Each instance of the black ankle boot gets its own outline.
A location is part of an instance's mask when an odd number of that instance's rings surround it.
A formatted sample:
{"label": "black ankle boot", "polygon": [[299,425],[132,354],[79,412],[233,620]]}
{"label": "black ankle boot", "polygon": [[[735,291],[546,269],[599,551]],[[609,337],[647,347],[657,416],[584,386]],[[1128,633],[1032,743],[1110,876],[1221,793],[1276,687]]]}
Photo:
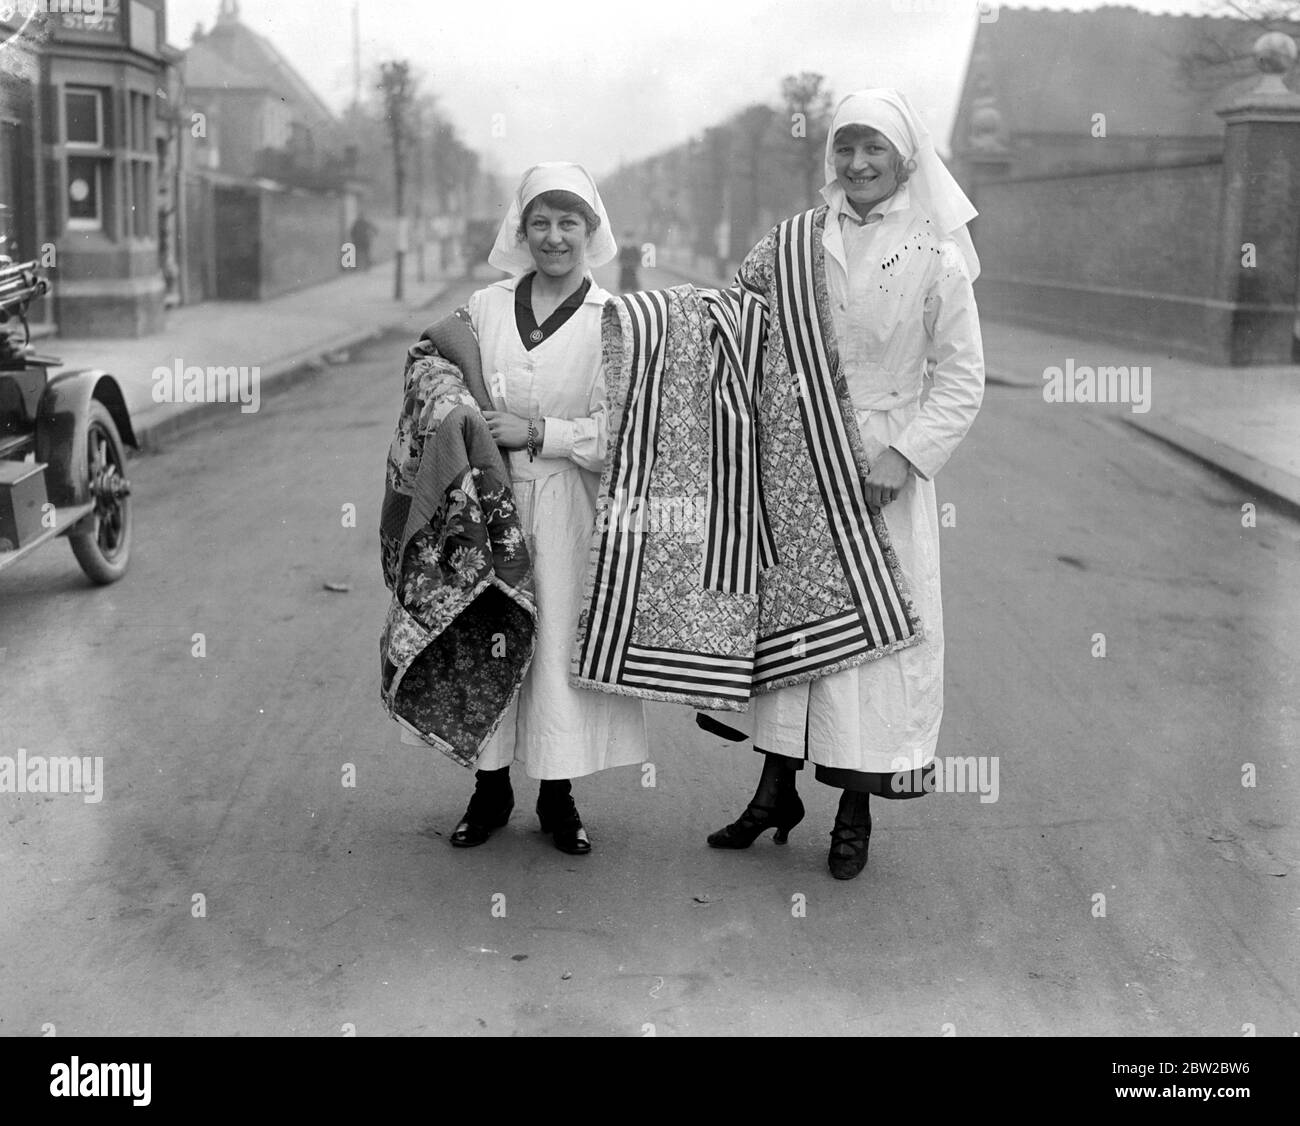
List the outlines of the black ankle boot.
{"label": "black ankle boot", "polygon": [[796,773],[783,756],[764,752],[764,767],[758,788],[753,798],[739,819],[707,837],[707,843],[713,848],[734,849],[748,848],[758,836],[770,828],[776,827],[774,841],[779,844],[787,843],[789,832],[804,818],[805,810],[795,786]]}
{"label": "black ankle boot", "polygon": [[866,865],[871,825],[868,793],[845,790],[842,795],[831,836],[832,842],[828,858],[828,865],[831,873],[836,879],[847,880],[857,877]]}
{"label": "black ankle boot", "polygon": [[465,813],[450,838],[450,843],[455,847],[472,847],[484,843],[494,830],[507,824],[515,800],[509,778],[509,767],[497,770],[476,772],[476,786]]}
{"label": "black ankle boot", "polygon": [[591,842],[582,824],[571,793],[571,784],[569,780],[543,780],[540,785],[536,810],[543,833],[552,834],[555,845],[560,850],[573,855],[585,855],[591,851]]}
{"label": "black ankle boot", "polygon": [[789,832],[804,818],[805,810],[797,791],[791,789],[781,793],[774,806],[762,806],[751,803],[738,820],[708,836],[707,843],[713,848],[736,849],[748,848],[756,838],[768,829],[775,827],[774,841],[778,844],[787,843]]}

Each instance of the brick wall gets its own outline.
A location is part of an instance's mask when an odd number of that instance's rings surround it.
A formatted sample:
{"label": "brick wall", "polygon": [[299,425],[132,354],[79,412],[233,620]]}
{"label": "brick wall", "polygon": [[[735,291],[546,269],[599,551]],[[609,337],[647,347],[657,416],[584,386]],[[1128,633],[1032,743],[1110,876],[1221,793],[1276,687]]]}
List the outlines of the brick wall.
{"label": "brick wall", "polygon": [[1167,346],[1171,351],[1199,358],[1221,358],[1229,311],[1213,299],[1220,291],[1223,164],[1219,157],[1181,164],[1017,179],[979,184],[974,193],[979,214],[972,231],[984,271],[975,288],[983,316],[1059,331]]}
{"label": "brick wall", "polygon": [[343,239],[343,199],[337,195],[300,192],[264,192],[262,200],[262,276],[261,297],[266,298],[330,280],[338,276],[342,269],[341,259]]}

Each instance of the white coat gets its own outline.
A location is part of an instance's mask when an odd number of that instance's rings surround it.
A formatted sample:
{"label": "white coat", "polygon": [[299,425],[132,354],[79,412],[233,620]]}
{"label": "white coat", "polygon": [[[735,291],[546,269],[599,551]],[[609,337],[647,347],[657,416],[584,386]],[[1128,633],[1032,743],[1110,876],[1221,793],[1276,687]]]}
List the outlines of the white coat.
{"label": "white coat", "polygon": [[[754,746],[829,767],[876,773],[921,769],[934,758],[943,710],[943,640],[938,513],[933,479],[969,429],[981,405],[984,383],[982,344],[969,270],[955,241],[941,240],[939,253],[918,250],[916,236],[927,225],[903,187],[881,206],[882,219],[860,225],[831,205],[823,233],[826,285],[840,358],[869,462],[890,445],[908,458],[914,469],[897,498],[883,508],[884,519],[926,636],[921,644],[814,681],[755,696],[751,710]],[[922,401],[928,360],[933,362],[932,387]]]}
{"label": "white coat", "polygon": [[520,340],[514,313],[515,290],[521,278],[514,276],[474,293],[468,310],[478,336],[484,379],[496,410],[545,419],[545,436],[540,455],[530,462],[526,451],[512,451],[508,457],[514,495],[535,570],[538,623],[536,653],[519,695],[476,765],[484,771],[520,763],[530,778],[572,779],[615,766],[641,763],[648,757],[642,702],[638,699],[573,688],[568,683],[570,653],[576,632],[596,510],[595,505],[606,446],[608,411],[601,367],[600,328],[603,303],[611,296],[593,283],[577,312],[552,335],[529,352]]}

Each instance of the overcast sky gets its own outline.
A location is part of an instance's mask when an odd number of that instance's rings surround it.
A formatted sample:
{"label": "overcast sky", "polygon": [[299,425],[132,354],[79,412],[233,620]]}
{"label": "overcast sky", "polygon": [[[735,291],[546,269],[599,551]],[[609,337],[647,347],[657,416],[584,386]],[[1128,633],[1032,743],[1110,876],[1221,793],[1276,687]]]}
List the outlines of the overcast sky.
{"label": "overcast sky", "polygon": [[[599,176],[619,163],[671,147],[754,101],[778,104],[781,76],[805,70],[823,73],[836,96],[864,86],[897,86],[910,96],[944,153],[976,26],[975,0],[653,0],[649,3],[539,0],[359,0],[362,77],[368,82],[382,59],[409,57],[467,142],[509,176],[540,160],[578,160]],[[341,109],[352,100],[352,0],[244,0],[239,18],[270,41],[334,109]],[[187,47],[196,21],[212,26],[220,0],[167,0],[169,41]],[[1150,11],[1206,12],[1212,0],[1138,0],[1130,6]],[[1030,6],[1078,9],[1101,7],[1100,0],[1050,0]]]}

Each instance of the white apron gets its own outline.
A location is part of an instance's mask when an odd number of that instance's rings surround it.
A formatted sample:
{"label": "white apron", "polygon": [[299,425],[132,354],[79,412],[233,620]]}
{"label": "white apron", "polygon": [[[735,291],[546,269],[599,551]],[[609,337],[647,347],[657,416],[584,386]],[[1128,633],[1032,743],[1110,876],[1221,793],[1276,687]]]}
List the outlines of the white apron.
{"label": "white apron", "polygon": [[519,695],[481,755],[477,769],[492,770],[520,762],[531,779],[574,779],[615,766],[641,763],[648,757],[642,700],[573,688],[568,683],[570,653],[577,630],[583,580],[587,569],[606,434],[607,410],[600,360],[600,325],[603,303],[610,295],[592,284],[581,307],[555,333],[528,352],[519,337],[514,312],[515,289],[521,278],[510,278],[474,293],[468,307],[478,336],[484,378],[495,409],[546,420],[543,452],[530,463],[526,450],[507,454],[515,499],[535,570],[538,627],[535,655]]}
{"label": "white apron", "polygon": [[[883,219],[861,227],[840,220],[836,207],[827,216],[823,237],[828,295],[841,361],[869,461],[892,444],[916,467],[895,500],[883,508],[884,519],[926,637],[920,644],[817,680],[755,696],[752,706],[754,746],[829,767],[876,773],[919,769],[934,759],[943,710],[943,631],[940,580],[938,512],[933,477],[968,430],[981,404],[984,381],[982,343],[969,273],[955,242],[926,247],[927,221],[913,209],[904,187],[883,206]],[[921,403],[928,355],[937,359],[929,397]]]}

